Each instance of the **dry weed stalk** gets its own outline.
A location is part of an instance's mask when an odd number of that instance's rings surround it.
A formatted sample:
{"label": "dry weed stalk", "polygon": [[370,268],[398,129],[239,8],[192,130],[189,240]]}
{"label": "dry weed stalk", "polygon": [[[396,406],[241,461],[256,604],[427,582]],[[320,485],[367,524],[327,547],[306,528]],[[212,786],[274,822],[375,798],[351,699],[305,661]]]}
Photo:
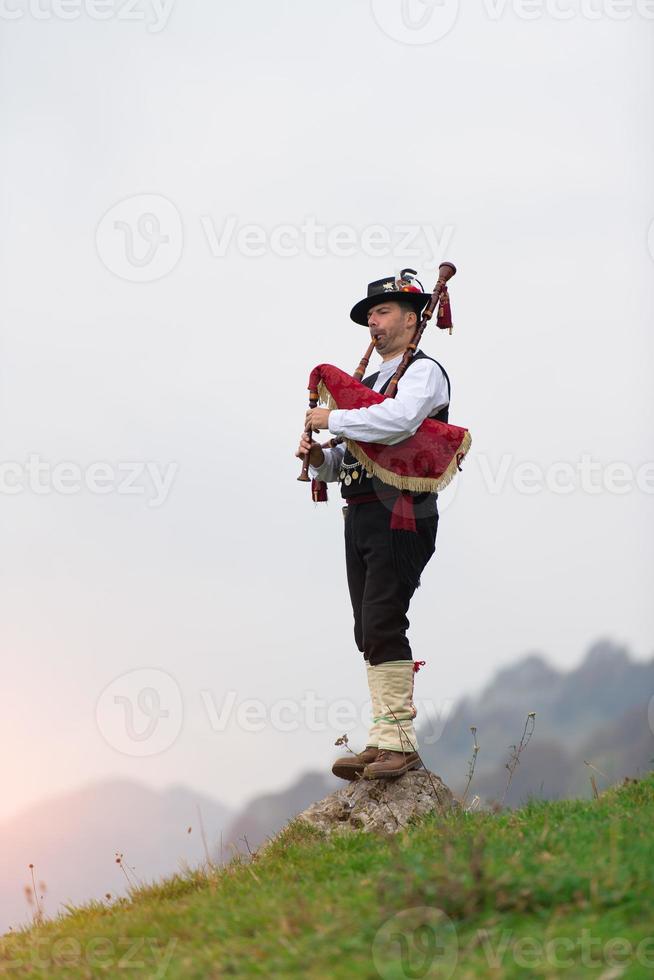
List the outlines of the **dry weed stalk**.
{"label": "dry weed stalk", "polygon": [[[398,732],[403,735],[406,741],[417,755],[420,763],[427,774],[429,781],[431,785],[434,797],[438,803],[440,802],[437,790],[432,778],[431,773],[419,753],[417,746],[412,743],[410,738],[405,729],[401,726],[400,722],[395,713],[389,705],[386,705],[387,709],[393,717],[398,728]],[[400,737],[400,745],[402,741]]]}
{"label": "dry weed stalk", "polygon": [[339,747],[344,746],[347,751],[348,752],[353,755],[357,755],[349,746],[349,740],[347,734],[344,734],[336,740],[334,744]]}
{"label": "dry weed stalk", "polygon": [[465,807],[466,798],[474,775],[476,764],[477,756],[480,748],[477,742],[477,728],[474,726],[469,727],[473,737],[473,753],[469,763],[467,781],[461,801],[461,805]]}
{"label": "dry weed stalk", "polygon": [[210,870],[213,870],[213,863],[211,859],[208,847],[205,831],[200,805],[196,805],[200,830],[201,838],[203,845],[207,865]]}
{"label": "dry weed stalk", "polygon": [[511,750],[511,756],[505,766],[509,774],[502,798],[500,802],[500,807],[503,807],[516,769],[520,761],[520,757],[529,743],[533,734],[535,727],[535,712],[530,712],[527,717],[522,735],[519,744],[510,746]]}
{"label": "dry weed stalk", "polygon": [[[35,924],[41,924],[44,919],[44,913],[42,903],[46,890],[46,883],[40,880],[38,890],[37,888],[34,864],[30,863],[28,867],[31,874],[32,885],[25,885],[25,894],[27,901],[30,906],[34,905],[34,910],[33,917]],[[39,897],[39,891],[43,892]]]}
{"label": "dry weed stalk", "polygon": [[[596,779],[592,773],[590,776],[591,787],[593,792],[593,795],[596,800],[599,799],[600,794],[598,789]],[[590,769],[597,773],[604,778],[608,780],[609,778],[607,775],[593,765],[593,764],[586,760],[584,760],[584,764]]]}
{"label": "dry weed stalk", "polygon": [[385,796],[386,791],[387,787],[384,781],[381,781],[384,783],[383,787],[381,791],[381,795],[378,799],[378,801],[384,804],[394,821],[397,827],[400,828],[403,826],[401,822],[393,811],[388,801]]}
{"label": "dry weed stalk", "polygon": [[[338,746],[344,746],[349,753],[356,755],[349,746],[349,742],[347,734],[344,734],[336,740],[335,745]],[[387,801],[384,797],[383,797],[378,800],[385,805],[398,828],[402,826],[401,822],[400,822]],[[357,781],[362,779],[362,775],[357,772]]]}
{"label": "dry weed stalk", "polygon": [[[134,875],[134,880],[132,880],[128,871],[128,866],[123,862],[124,855],[119,852],[115,852],[115,863],[119,865],[127,881],[129,889],[136,889],[138,886],[138,881]],[[134,872],[134,868],[130,868],[129,871]]]}
{"label": "dry weed stalk", "polygon": [[584,760],[584,764],[607,780],[610,778],[604,773],[587,760]]}

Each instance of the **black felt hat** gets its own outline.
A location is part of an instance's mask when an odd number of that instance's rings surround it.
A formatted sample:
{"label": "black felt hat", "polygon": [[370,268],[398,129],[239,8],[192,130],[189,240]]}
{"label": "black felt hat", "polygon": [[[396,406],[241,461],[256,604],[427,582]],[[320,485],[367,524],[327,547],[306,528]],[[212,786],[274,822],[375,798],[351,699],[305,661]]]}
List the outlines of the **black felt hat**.
{"label": "black felt hat", "polygon": [[367,314],[372,307],[381,303],[385,300],[401,300],[410,302],[418,317],[429,299],[431,294],[423,292],[421,284],[419,289],[415,284],[415,270],[405,269],[400,274],[399,278],[394,275],[369,283],[366,297],[355,304],[351,311],[350,316],[354,322],[367,326]]}

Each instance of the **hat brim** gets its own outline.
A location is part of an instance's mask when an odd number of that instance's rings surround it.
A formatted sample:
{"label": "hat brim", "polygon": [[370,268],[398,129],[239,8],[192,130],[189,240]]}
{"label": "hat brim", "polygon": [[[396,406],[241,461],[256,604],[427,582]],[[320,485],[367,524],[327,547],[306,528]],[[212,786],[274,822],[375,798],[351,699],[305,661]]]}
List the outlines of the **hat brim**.
{"label": "hat brim", "polygon": [[408,301],[413,307],[418,317],[431,297],[427,293],[423,293],[394,290],[371,295],[360,301],[352,308],[350,316],[353,321],[364,326],[368,326],[367,314],[371,308],[389,301]]}

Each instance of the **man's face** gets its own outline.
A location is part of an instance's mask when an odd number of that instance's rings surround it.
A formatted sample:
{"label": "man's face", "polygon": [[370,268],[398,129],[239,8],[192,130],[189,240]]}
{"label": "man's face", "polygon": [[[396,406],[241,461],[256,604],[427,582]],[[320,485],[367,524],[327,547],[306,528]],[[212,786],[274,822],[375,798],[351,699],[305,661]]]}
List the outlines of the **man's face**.
{"label": "man's face", "polygon": [[371,337],[377,339],[376,348],[380,354],[386,355],[404,350],[411,339],[415,330],[416,322],[415,314],[403,310],[398,303],[391,301],[379,303],[368,311],[368,325]]}

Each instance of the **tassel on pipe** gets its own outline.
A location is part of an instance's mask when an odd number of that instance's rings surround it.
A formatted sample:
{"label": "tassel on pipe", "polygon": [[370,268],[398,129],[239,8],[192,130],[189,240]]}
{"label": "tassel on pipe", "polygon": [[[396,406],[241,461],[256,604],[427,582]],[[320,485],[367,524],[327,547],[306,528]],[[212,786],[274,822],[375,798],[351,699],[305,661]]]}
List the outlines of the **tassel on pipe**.
{"label": "tassel on pipe", "polygon": [[327,486],[326,482],[314,479],[312,481],[312,498],[315,503],[323,502],[327,502],[328,496]]}
{"label": "tassel on pipe", "polygon": [[[297,479],[300,482],[311,482],[311,478],[309,475],[309,460],[311,450],[304,454],[301,472]],[[309,409],[315,409],[318,405],[319,396],[317,388],[317,383],[311,383],[314,372],[312,372],[309,391]],[[310,426],[305,431],[310,443],[313,443],[313,434]]]}

